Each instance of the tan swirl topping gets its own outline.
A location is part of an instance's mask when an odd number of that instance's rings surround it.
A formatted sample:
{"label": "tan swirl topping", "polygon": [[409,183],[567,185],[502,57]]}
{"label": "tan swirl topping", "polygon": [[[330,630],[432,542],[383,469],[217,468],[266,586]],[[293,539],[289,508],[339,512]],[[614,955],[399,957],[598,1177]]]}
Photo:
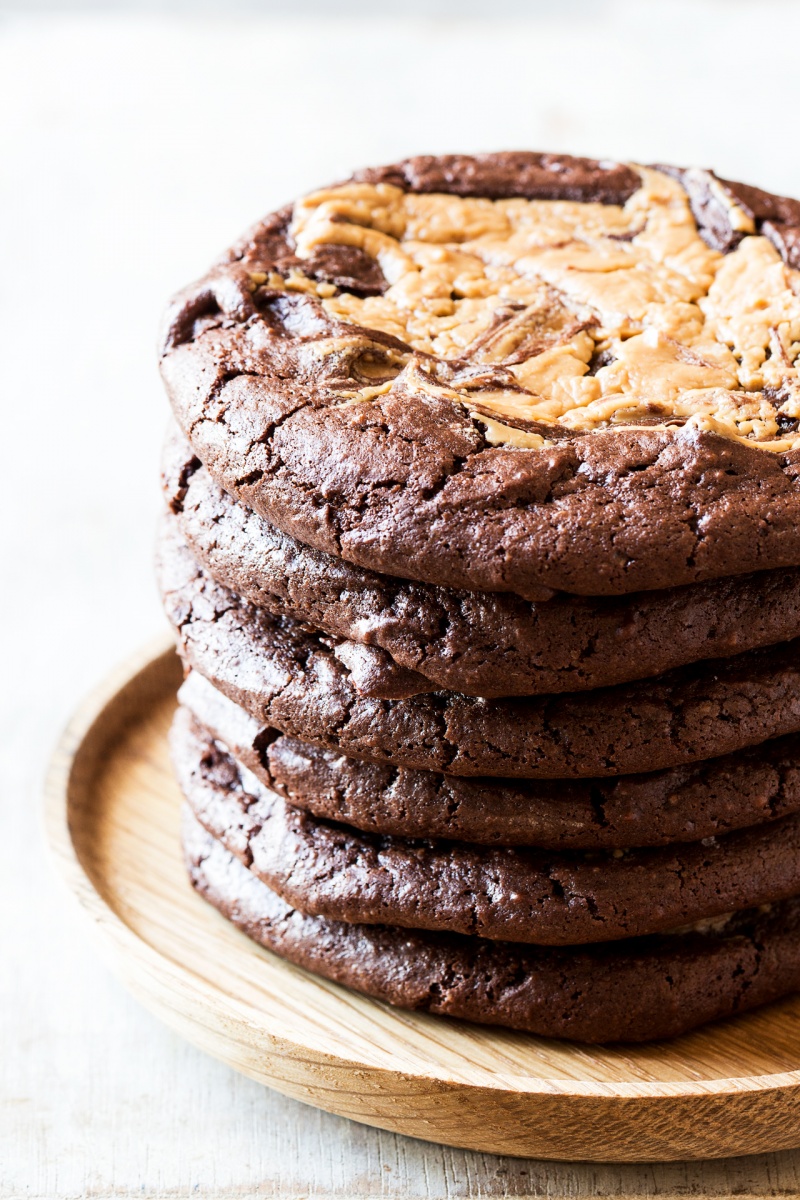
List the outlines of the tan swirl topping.
{"label": "tan swirl topping", "polygon": [[[409,391],[441,394],[476,411],[492,441],[538,446],[547,440],[524,427],[531,421],[584,432],[619,425],[690,424],[777,451],[799,445],[800,273],[785,266],[770,241],[753,233],[747,214],[731,203],[731,220],[746,236],[728,256],[711,249],[701,240],[682,186],[660,172],[640,168],[642,185],[624,206],[558,201],[464,199],[443,194],[413,195],[389,185],[350,184],[311,194],[295,206],[292,231],[301,260],[329,242],[357,247],[378,261],[389,285],[384,295],[363,297],[307,282],[332,317],[393,336],[409,346],[409,353],[385,352],[365,338],[365,354],[350,399],[369,399],[400,383]],[[306,287],[300,272],[289,287]]]}

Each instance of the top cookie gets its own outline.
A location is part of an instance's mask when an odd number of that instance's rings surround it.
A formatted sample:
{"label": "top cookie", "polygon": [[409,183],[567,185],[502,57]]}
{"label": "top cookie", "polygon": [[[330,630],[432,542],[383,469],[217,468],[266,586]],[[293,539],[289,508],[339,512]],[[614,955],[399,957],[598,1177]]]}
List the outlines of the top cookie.
{"label": "top cookie", "polygon": [[800,204],[699,171],[627,166],[547,155],[508,153],[475,157],[424,158],[360,173],[348,182],[311,194],[256,226],[204,279],[178,296],[167,314],[162,369],[175,412],[199,457],[223,486],[273,523],[308,544],[369,568],[435,583],[541,598],[556,589],[586,595],[620,594],[800,563]]}

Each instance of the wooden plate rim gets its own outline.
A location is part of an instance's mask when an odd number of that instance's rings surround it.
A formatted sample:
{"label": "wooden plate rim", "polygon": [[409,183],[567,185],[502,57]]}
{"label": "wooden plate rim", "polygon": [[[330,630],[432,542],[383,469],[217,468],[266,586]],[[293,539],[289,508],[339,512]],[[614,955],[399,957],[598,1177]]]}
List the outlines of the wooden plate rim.
{"label": "wooden plate rim", "polygon": [[[216,1004],[223,1004],[241,1020],[248,1021],[249,1006],[236,1001],[138,935],[100,894],[80,859],[70,830],[69,811],[70,790],[77,762],[86,739],[118,696],[142,675],[154,669],[159,661],[176,653],[171,639],[163,635],[132,654],[102,680],[77,706],[58,739],[46,770],[42,813],[46,845],[50,858],[68,891],[116,961],[120,961],[120,945],[133,948],[150,961],[153,971],[168,974],[176,970],[192,978],[202,988],[214,991]],[[611,1082],[507,1075],[493,1083],[490,1075],[479,1085],[448,1077],[437,1063],[438,1083],[468,1090],[507,1091],[512,1078],[516,1088],[533,1096],[650,1100],[782,1092],[800,1090],[800,1070],[761,1075],[719,1078],[710,1080]],[[315,1048],[319,1060],[334,1066],[366,1067],[370,1072],[398,1075],[397,1071],[385,1066],[353,1060]],[[275,1045],[284,1045],[288,1054],[301,1049],[307,1054],[312,1047],[275,1034],[269,1037]],[[405,1078],[431,1081],[421,1069],[404,1071]]]}

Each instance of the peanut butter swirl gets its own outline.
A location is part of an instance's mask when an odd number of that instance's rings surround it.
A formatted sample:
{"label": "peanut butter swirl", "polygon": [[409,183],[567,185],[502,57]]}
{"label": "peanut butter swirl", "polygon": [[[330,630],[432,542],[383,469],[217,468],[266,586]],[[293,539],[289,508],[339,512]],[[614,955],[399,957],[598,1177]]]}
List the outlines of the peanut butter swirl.
{"label": "peanut butter swirl", "polygon": [[[484,199],[438,193],[415,194],[388,183],[354,182],[312,193],[294,206],[291,234],[300,261],[331,245],[354,247],[376,261],[387,283],[382,295],[360,295],[307,277],[300,269],[270,280],[271,286],[313,292],[332,319],[365,329],[355,388],[341,391],[343,403],[367,402],[394,389],[446,397],[467,408],[482,424],[490,443],[544,447],[563,435],[617,427],[693,426],[775,452],[800,447],[800,272],[786,265],[771,240],[758,234],[751,216],[720,188],[716,199],[726,205],[731,228],[743,237],[727,255],[709,246],[701,236],[681,183],[658,170],[637,168],[642,184],[623,205],[558,200]],[[371,341],[368,329],[391,336],[393,347]],[[337,353],[341,339],[333,335],[322,353]]]}

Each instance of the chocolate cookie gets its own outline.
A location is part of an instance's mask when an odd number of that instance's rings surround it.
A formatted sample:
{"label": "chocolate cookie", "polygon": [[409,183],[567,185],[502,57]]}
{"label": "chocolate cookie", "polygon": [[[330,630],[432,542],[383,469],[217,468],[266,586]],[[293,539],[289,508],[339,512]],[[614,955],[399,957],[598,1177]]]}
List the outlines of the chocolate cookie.
{"label": "chocolate cookie", "polygon": [[177,420],[216,481],[274,525],[316,549],[371,569],[457,588],[510,591],[535,601],[555,591],[609,595],[670,587],[763,569],[800,565],[800,381],[800,203],[695,171],[625,166],[559,156],[516,153],[412,159],[311,194],[261,222],[201,280],[176,297],[164,322],[162,372]]}
{"label": "chocolate cookie", "polygon": [[534,780],[469,779],[366,762],[292,738],[261,724],[193,671],[179,691],[179,701],[263,784],[314,816],[347,824],[366,832],[416,838],[440,838],[481,844],[526,845],[550,850],[626,848],[692,842],[778,819],[800,810],[800,735],[791,735],[723,758],[648,774],[611,779],[538,781]]}
{"label": "chocolate cookie", "polygon": [[353,923],[384,924],[476,935],[498,940],[551,945],[583,944],[651,934],[800,894],[800,817],[795,815],[767,825],[675,848],[563,854],[518,848],[479,847],[456,842],[417,841],[366,834],[323,821],[289,805],[238,766],[227,751],[184,710],[178,710],[171,734],[172,757],[179,784],[195,816],[207,830],[288,903],[310,914]]}
{"label": "chocolate cookie", "polygon": [[768,912],[740,914],[695,931],[580,948],[552,949],[380,926],[357,926],[306,915],[285,903],[207,833],[187,811],[183,824],[183,847],[191,883],[201,895],[256,942],[297,965],[392,1005],[526,1031],[537,1035],[589,1042],[642,1041],[675,1036],[710,1021],[740,1013],[800,989],[800,900],[773,905]]}
{"label": "chocolate cookie", "polygon": [[170,517],[161,540],[161,585],[167,614],[176,631],[184,660],[260,721],[283,732],[367,760],[467,776],[488,775],[521,778],[569,778],[611,776],[648,771],[719,756],[800,729],[800,640],[676,670],[655,679],[584,693],[542,697],[486,700],[448,692],[418,694],[429,685],[423,677],[399,668],[381,651],[348,643],[335,645],[287,617],[278,617],[247,604],[208,576],[190,555]]}
{"label": "chocolate cookie", "polygon": [[488,697],[584,690],[652,676],[688,662],[730,655],[800,635],[800,569],[766,572],[622,598],[588,598],[560,595],[536,604],[509,593],[459,591],[380,575],[312,549],[278,530],[219,488],[180,433],[173,430],[164,453],[164,483],[168,501],[192,553],[216,580],[261,608],[297,618],[330,635],[384,650],[399,666],[422,674],[433,686]]}

